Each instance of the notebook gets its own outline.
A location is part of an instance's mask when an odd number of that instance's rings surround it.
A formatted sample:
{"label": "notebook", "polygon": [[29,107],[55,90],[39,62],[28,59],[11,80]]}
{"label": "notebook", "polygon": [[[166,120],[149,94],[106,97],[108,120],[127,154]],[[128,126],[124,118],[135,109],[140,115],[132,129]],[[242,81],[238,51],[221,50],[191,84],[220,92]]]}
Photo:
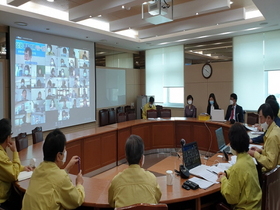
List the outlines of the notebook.
{"label": "notebook", "polygon": [[224,110],[222,109],[213,109],[211,112],[211,118],[212,116],[211,120],[213,121],[217,121],[224,122],[226,121],[224,118],[225,114],[224,116]]}
{"label": "notebook", "polygon": [[221,152],[225,151],[226,153],[230,153],[230,147],[225,144],[225,142],[224,138],[223,131],[222,127],[221,127],[216,130],[215,131],[217,140],[218,148],[219,146],[219,151]]}

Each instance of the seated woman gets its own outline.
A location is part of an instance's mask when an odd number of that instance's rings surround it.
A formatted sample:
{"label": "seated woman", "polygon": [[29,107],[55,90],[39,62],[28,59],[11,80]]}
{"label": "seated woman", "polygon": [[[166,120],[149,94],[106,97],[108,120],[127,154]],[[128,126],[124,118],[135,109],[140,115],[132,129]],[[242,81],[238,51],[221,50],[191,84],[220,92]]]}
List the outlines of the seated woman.
{"label": "seated woman", "polygon": [[216,100],[214,93],[211,93],[209,96],[208,100],[207,111],[208,114],[211,115],[211,110],[214,109],[219,109],[219,106]]}
{"label": "seated woman", "polygon": [[193,104],[193,99],[192,95],[188,95],[187,98],[187,104],[189,105],[185,106],[185,111],[184,113],[185,117],[189,117],[196,118],[196,108]]}
{"label": "seated woman", "polygon": [[235,164],[227,170],[218,174],[218,179],[217,181],[221,182],[221,193],[225,198],[228,203],[232,205],[233,209],[240,209],[261,210],[261,204],[262,192],[259,183],[257,170],[254,162],[252,158],[248,153],[249,141],[249,137],[243,125],[236,123],[229,129],[229,137],[231,148],[232,153],[237,155],[237,159]]}

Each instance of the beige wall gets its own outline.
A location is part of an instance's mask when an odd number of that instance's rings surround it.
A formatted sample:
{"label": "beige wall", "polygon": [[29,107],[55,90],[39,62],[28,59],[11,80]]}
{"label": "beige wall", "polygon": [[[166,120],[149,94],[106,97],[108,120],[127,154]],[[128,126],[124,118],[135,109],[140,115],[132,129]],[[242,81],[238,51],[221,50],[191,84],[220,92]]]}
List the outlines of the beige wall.
{"label": "beige wall", "polygon": [[203,64],[185,66],[184,81],[184,85],[185,103],[186,105],[186,99],[187,95],[192,95],[194,99],[194,104],[197,108],[197,113],[207,112],[207,106],[209,94],[213,92],[215,95],[218,103],[221,109],[226,109],[229,104],[229,97],[233,90],[233,69],[232,62],[220,62],[218,63],[211,63],[213,71],[212,75],[209,79],[205,79],[202,75],[202,70]]}

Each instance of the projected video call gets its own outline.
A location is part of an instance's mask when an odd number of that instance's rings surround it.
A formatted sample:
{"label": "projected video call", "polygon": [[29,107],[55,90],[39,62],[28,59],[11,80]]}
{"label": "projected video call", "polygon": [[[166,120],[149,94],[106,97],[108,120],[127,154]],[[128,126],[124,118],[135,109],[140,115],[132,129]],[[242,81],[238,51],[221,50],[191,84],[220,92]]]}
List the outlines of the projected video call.
{"label": "projected video call", "polygon": [[15,41],[15,94],[13,95],[15,102],[15,120],[14,125],[20,127],[27,125],[38,125],[43,124],[50,120],[54,122],[57,127],[65,121],[72,120],[79,117],[79,113],[84,113],[86,108],[90,107],[90,89],[89,85],[90,79],[90,72],[89,51],[87,50],[72,48],[65,46],[60,46],[49,43],[39,43],[27,41],[18,37]]}

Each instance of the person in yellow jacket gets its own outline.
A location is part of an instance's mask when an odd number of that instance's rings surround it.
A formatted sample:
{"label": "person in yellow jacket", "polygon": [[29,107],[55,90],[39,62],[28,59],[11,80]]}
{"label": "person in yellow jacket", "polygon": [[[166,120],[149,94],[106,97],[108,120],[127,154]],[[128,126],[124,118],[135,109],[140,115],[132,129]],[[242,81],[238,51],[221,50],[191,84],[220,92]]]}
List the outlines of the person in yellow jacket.
{"label": "person in yellow jacket", "polygon": [[264,139],[264,144],[263,149],[260,149],[256,147],[251,147],[249,151],[249,154],[256,159],[258,163],[259,163],[263,166],[262,171],[262,172],[266,172],[271,170],[273,169],[278,165],[280,165],[280,129],[276,124],[274,121],[274,114],[270,104],[266,103],[260,106],[258,110],[260,124],[261,122],[262,126],[263,127],[264,127],[266,131],[264,134],[263,141]]}
{"label": "person in yellow jacket", "polygon": [[237,155],[236,163],[227,170],[218,174],[218,179],[217,181],[221,182],[221,193],[225,198],[227,202],[232,205],[232,209],[257,210],[261,210],[261,205],[262,191],[260,187],[259,182],[257,170],[254,162],[251,156],[247,153],[249,145],[249,137],[244,127],[240,123],[236,123],[229,129],[229,137],[231,148],[233,154]]}
{"label": "person in yellow jacket", "polygon": [[42,210],[49,209],[54,210],[75,209],[84,203],[85,195],[81,170],[78,174],[76,180],[76,186],[72,184],[68,173],[75,163],[79,161],[79,156],[73,156],[65,168],[66,169],[60,169],[64,164],[67,155],[66,146],[66,139],[64,134],[58,129],[56,129],[49,133],[46,138],[43,147],[44,160],[34,171],[31,177],[30,182],[23,199],[22,206],[22,210]]}
{"label": "person in yellow jacket", "polygon": [[152,109],[155,110],[156,110],[156,106],[154,104],[154,97],[150,97],[149,102],[143,106],[142,113],[142,117],[143,119],[147,119],[147,111]]}
{"label": "person in yellow jacket", "polygon": [[[30,171],[32,167],[26,166],[22,166],[20,161],[15,142],[11,140],[12,130],[11,132],[12,127],[10,121],[10,120],[4,118],[0,120],[0,208],[7,209],[13,209],[17,205],[14,201],[13,202],[11,196],[10,198],[12,188],[11,187],[12,183],[16,181],[18,178],[19,173],[22,171]],[[12,151],[13,155],[13,160],[11,160],[8,156],[6,151],[7,147]]]}

